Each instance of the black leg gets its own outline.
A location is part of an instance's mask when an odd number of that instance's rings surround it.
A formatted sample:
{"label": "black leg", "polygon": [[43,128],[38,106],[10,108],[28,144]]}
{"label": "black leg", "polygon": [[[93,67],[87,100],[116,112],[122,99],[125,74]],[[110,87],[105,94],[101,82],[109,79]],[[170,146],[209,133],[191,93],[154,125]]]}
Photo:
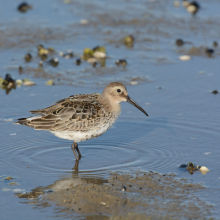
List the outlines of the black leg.
{"label": "black leg", "polygon": [[[81,154],[79,150],[78,145],[76,142],[74,142],[71,147],[76,159],[76,160],[80,160],[81,158]],[[76,150],[78,152],[79,156],[77,156]]]}
{"label": "black leg", "polygon": [[82,156],[79,150],[78,145],[77,143],[76,148],[77,153],[78,152],[79,157],[81,157]]}
{"label": "black leg", "polygon": [[72,169],[74,173],[74,174],[78,174],[78,172],[79,160],[76,160],[75,163],[74,167]]}

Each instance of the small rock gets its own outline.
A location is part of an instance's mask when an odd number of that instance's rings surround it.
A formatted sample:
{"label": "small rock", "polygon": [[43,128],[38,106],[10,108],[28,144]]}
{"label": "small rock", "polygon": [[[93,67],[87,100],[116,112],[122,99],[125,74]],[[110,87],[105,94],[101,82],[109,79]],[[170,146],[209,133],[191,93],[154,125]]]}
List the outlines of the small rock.
{"label": "small rock", "polygon": [[187,5],[186,3],[186,8],[189,13],[191,13],[194,17],[200,8],[200,5],[195,1],[192,2],[190,4],[190,1]]}
{"label": "small rock", "polygon": [[187,166],[187,164],[183,164],[178,167],[180,168],[186,168]]}
{"label": "small rock", "polygon": [[50,85],[55,85],[55,82],[53,80],[48,80],[46,83],[46,85],[52,86]]}
{"label": "small rock", "polygon": [[41,61],[43,60],[39,61],[39,67],[43,67],[43,61]]}
{"label": "small rock", "polygon": [[32,59],[32,55],[29,53],[27,53],[24,58],[26,62],[30,62]]}
{"label": "small rock", "polygon": [[36,84],[34,82],[29,80],[30,79],[24,79],[23,81],[23,85],[26,86],[32,86]]}
{"label": "small rock", "polygon": [[60,56],[66,58],[67,59],[75,57],[74,56],[73,52],[71,51],[73,50],[67,50],[67,52],[65,53],[61,51],[59,54]]}
{"label": "small rock", "polygon": [[95,51],[93,54],[94,57],[98,59],[102,59],[106,58],[106,54],[100,51]]}
{"label": "small rock", "polygon": [[176,45],[178,46],[182,46],[186,43],[181,39],[177,39],[176,41]]}
{"label": "small rock", "polygon": [[218,90],[213,90],[212,93],[216,95],[217,94],[219,93]]}
{"label": "small rock", "polygon": [[209,48],[206,48],[205,50],[205,54],[206,53],[208,57],[212,57],[213,53],[214,55],[214,50]]}
{"label": "small rock", "polygon": [[55,51],[55,49],[51,47],[47,47],[49,48],[47,49],[49,53],[54,53]]}
{"label": "small rock", "polygon": [[19,184],[15,182],[11,182],[7,185],[19,185]]}
{"label": "small rock", "polygon": [[116,60],[115,63],[117,65],[122,65],[124,68],[127,64],[127,61],[124,59],[118,59],[120,60]]}
{"label": "small rock", "polygon": [[218,42],[216,41],[213,42],[213,47],[218,47]]}
{"label": "small rock", "polygon": [[102,52],[106,54],[106,48],[103,46],[97,46],[93,48],[93,52]]}
{"label": "small rock", "polygon": [[126,186],[122,186],[121,192],[122,191],[126,191]]}
{"label": "small rock", "polygon": [[76,65],[80,65],[81,63],[81,59],[77,59],[76,61]]}
{"label": "small rock", "polygon": [[15,81],[8,72],[5,77],[5,79],[9,84],[11,82],[12,83],[16,82]]}
{"label": "small rock", "polygon": [[89,21],[86,19],[82,19],[78,22],[83,25],[89,24]]}
{"label": "small rock", "polygon": [[40,45],[37,46],[38,52],[38,54],[39,56],[46,55],[49,53],[49,50],[45,48],[44,47],[44,46],[40,44]]}
{"label": "small rock", "polygon": [[7,180],[14,179],[13,177],[9,176],[3,179]]}
{"label": "small rock", "polygon": [[23,70],[22,66],[19,66],[18,69],[20,75],[23,71]]}
{"label": "small rock", "polygon": [[124,44],[129,47],[132,47],[134,43],[134,37],[131,35],[127,35],[129,36],[124,37]]}
{"label": "small rock", "polygon": [[23,82],[21,81],[23,80],[19,79],[15,81],[15,82],[17,86],[21,86]]}
{"label": "small rock", "polygon": [[49,60],[49,64],[53,66],[53,67],[57,67],[59,63],[59,62],[58,58],[51,58],[53,59]]}
{"label": "small rock", "polygon": [[47,60],[48,57],[47,54],[43,54],[41,55],[40,56],[41,60],[43,61]]}
{"label": "small rock", "polygon": [[205,175],[206,173],[210,171],[207,167],[203,166],[201,166],[199,170],[201,171],[201,174]]}
{"label": "small rock", "polygon": [[85,48],[83,52],[84,59],[87,59],[93,57],[93,50],[90,48]]}
{"label": "small rock", "polygon": [[87,61],[88,63],[92,64],[97,62],[97,59],[95,58],[88,58]]}
{"label": "small rock", "polygon": [[24,13],[30,9],[32,9],[32,6],[28,4],[25,2],[21,3],[17,8],[17,10],[23,13]]}
{"label": "small rock", "polygon": [[136,81],[131,81],[130,84],[133,85],[137,85],[139,83]]}
{"label": "small rock", "polygon": [[191,56],[187,55],[181,55],[183,56],[179,56],[179,59],[183,61],[187,61],[191,59]]}

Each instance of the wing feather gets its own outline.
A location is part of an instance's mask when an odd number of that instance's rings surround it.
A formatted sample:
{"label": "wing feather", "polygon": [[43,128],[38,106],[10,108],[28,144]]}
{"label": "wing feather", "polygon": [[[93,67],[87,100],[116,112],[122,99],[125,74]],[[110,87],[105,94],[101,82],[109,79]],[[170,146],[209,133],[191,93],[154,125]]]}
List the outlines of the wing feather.
{"label": "wing feather", "polygon": [[31,119],[31,117],[26,119],[24,118],[18,123],[33,127],[37,130],[62,131],[68,130],[69,131],[87,131],[99,125],[99,124],[105,117],[105,112],[102,106],[98,100],[100,94],[94,93],[95,94],[74,95],[69,97],[65,99],[62,99],[58,101],[53,105],[47,108],[38,110],[31,111],[31,113],[37,113],[41,115],[35,119]]}

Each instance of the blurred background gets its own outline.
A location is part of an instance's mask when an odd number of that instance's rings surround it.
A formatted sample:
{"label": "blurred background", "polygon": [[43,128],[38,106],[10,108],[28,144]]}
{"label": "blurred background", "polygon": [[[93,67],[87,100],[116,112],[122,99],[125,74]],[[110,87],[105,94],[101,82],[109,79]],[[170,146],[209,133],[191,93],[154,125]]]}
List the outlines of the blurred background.
{"label": "blurred background", "polygon": [[[220,201],[218,196],[220,176],[219,170],[220,116],[220,74],[219,70],[220,56],[220,16],[219,12],[220,4],[218,0],[179,1],[167,0],[138,0],[106,1],[94,0],[90,1],[76,0],[44,0],[22,2],[17,0],[0,1],[0,123],[1,127],[0,138],[0,174],[1,178],[0,209],[4,219],[23,219],[25,212],[29,219],[54,219],[54,209],[50,208],[39,211],[25,204],[25,200],[13,197],[15,192],[23,193],[40,186],[46,187],[74,170],[75,161],[70,148],[72,142],[59,139],[48,132],[42,131],[35,131],[27,127],[13,125],[17,118],[29,116],[28,110],[44,108],[65,97],[76,94],[101,92],[108,83],[118,81],[126,85],[130,96],[149,113],[148,119],[136,109],[126,103],[122,103],[122,113],[115,125],[101,137],[81,143],[80,147],[83,157],[79,165],[79,175],[106,179],[107,171],[129,171],[130,169],[163,173],[175,173],[178,178],[187,178],[196,183],[203,183],[208,189],[199,194],[202,199],[216,208],[210,216],[218,219]],[[203,176],[200,171],[191,174],[178,167],[189,162],[207,167],[210,171]],[[17,185],[10,185],[6,177],[13,177]]]}

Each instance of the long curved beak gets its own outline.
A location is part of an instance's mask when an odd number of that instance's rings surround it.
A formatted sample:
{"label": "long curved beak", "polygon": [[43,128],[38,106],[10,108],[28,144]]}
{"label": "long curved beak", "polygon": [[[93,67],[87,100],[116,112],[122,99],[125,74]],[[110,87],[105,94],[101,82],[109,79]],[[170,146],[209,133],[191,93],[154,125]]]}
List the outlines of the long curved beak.
{"label": "long curved beak", "polygon": [[137,104],[137,103],[128,96],[127,95],[127,100],[126,101],[137,108],[141,111],[147,116],[149,115]]}

